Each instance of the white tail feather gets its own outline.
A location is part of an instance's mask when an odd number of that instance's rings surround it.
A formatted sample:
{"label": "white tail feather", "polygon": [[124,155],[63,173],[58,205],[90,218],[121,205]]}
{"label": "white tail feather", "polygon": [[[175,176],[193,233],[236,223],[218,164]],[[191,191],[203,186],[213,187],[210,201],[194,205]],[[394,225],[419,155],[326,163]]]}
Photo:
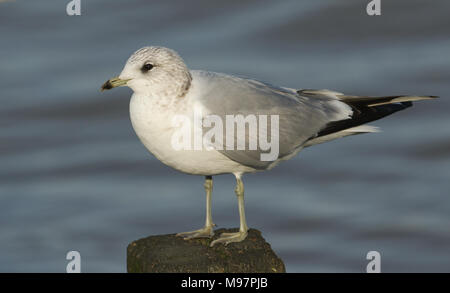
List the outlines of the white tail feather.
{"label": "white tail feather", "polygon": [[306,147],[330,141],[335,139],[352,135],[367,133],[373,133],[382,131],[377,127],[368,125],[361,125],[356,127],[346,129],[338,132],[333,133],[323,136],[312,139],[306,142],[303,146]]}

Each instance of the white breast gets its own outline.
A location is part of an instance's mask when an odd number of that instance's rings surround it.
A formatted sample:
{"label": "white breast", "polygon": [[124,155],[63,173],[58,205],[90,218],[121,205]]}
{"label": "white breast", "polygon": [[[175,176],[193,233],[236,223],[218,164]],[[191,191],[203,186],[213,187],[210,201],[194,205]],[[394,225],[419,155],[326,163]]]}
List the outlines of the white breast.
{"label": "white breast", "polygon": [[176,103],[161,104],[155,98],[133,94],[130,103],[130,116],[133,127],[137,135],[146,148],[159,160],[170,167],[189,174],[208,175],[212,175],[228,173],[240,173],[253,172],[254,169],[241,165],[229,159],[218,151],[212,150],[175,150],[172,144],[172,137],[179,128],[172,124],[172,120],[175,115],[185,115],[188,117],[193,117],[193,107],[189,107],[190,99],[186,96]]}

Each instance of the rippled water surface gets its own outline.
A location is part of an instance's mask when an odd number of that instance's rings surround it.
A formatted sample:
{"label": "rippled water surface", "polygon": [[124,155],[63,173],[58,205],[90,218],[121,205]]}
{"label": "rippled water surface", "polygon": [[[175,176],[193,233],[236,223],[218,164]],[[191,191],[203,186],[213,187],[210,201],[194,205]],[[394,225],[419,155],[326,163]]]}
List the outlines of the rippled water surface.
{"label": "rippled water surface", "polygon": [[[248,225],[261,230],[290,272],[363,272],[367,263],[366,253],[373,249],[381,252],[383,272],[450,272],[450,120],[449,116],[450,42],[449,1],[383,1],[382,16],[370,17],[365,14],[365,1],[188,1],[82,1],[82,16],[70,17],[65,14],[67,1],[17,1],[0,4],[0,272],[65,272],[65,254],[72,249],[82,254],[82,270],[86,272],[126,272],[126,246],[130,241],[150,235],[172,233],[200,227],[204,219],[203,178],[179,173],[165,166],[148,153],[133,132],[128,113],[130,90],[126,88],[100,94],[99,87],[107,79],[118,74],[130,53],[145,45],[162,45],[178,50],[190,68],[245,75],[291,88],[327,88],[352,94],[370,95],[419,94],[439,95],[442,99],[417,103],[414,107],[372,124],[384,129],[381,133],[351,137],[304,150],[296,157],[269,172],[245,176]],[[236,227],[238,219],[233,176],[219,176],[214,179],[213,218],[220,227]]]}

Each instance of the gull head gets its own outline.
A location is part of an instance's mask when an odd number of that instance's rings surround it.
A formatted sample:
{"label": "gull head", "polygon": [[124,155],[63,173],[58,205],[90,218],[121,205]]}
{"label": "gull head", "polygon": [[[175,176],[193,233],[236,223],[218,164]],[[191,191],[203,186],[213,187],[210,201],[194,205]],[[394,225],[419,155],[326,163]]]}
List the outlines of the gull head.
{"label": "gull head", "polygon": [[183,97],[189,89],[192,78],[188,69],[182,58],[174,51],[167,48],[150,46],[152,47],[145,47],[140,49],[130,56],[119,76],[110,79],[102,85],[101,90],[107,90],[121,86],[129,86],[136,94],[157,97]]}

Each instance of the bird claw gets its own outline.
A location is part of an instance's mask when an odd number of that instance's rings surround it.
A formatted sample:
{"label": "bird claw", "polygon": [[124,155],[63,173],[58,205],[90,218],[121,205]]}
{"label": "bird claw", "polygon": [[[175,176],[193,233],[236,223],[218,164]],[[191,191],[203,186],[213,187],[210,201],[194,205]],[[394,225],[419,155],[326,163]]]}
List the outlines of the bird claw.
{"label": "bird claw", "polygon": [[244,232],[240,231],[239,232],[229,233],[222,233],[219,238],[211,242],[210,247],[212,247],[216,244],[220,243],[224,243],[225,246],[229,244],[230,243],[236,242],[240,242],[244,240],[247,236],[248,235],[247,231]]}

